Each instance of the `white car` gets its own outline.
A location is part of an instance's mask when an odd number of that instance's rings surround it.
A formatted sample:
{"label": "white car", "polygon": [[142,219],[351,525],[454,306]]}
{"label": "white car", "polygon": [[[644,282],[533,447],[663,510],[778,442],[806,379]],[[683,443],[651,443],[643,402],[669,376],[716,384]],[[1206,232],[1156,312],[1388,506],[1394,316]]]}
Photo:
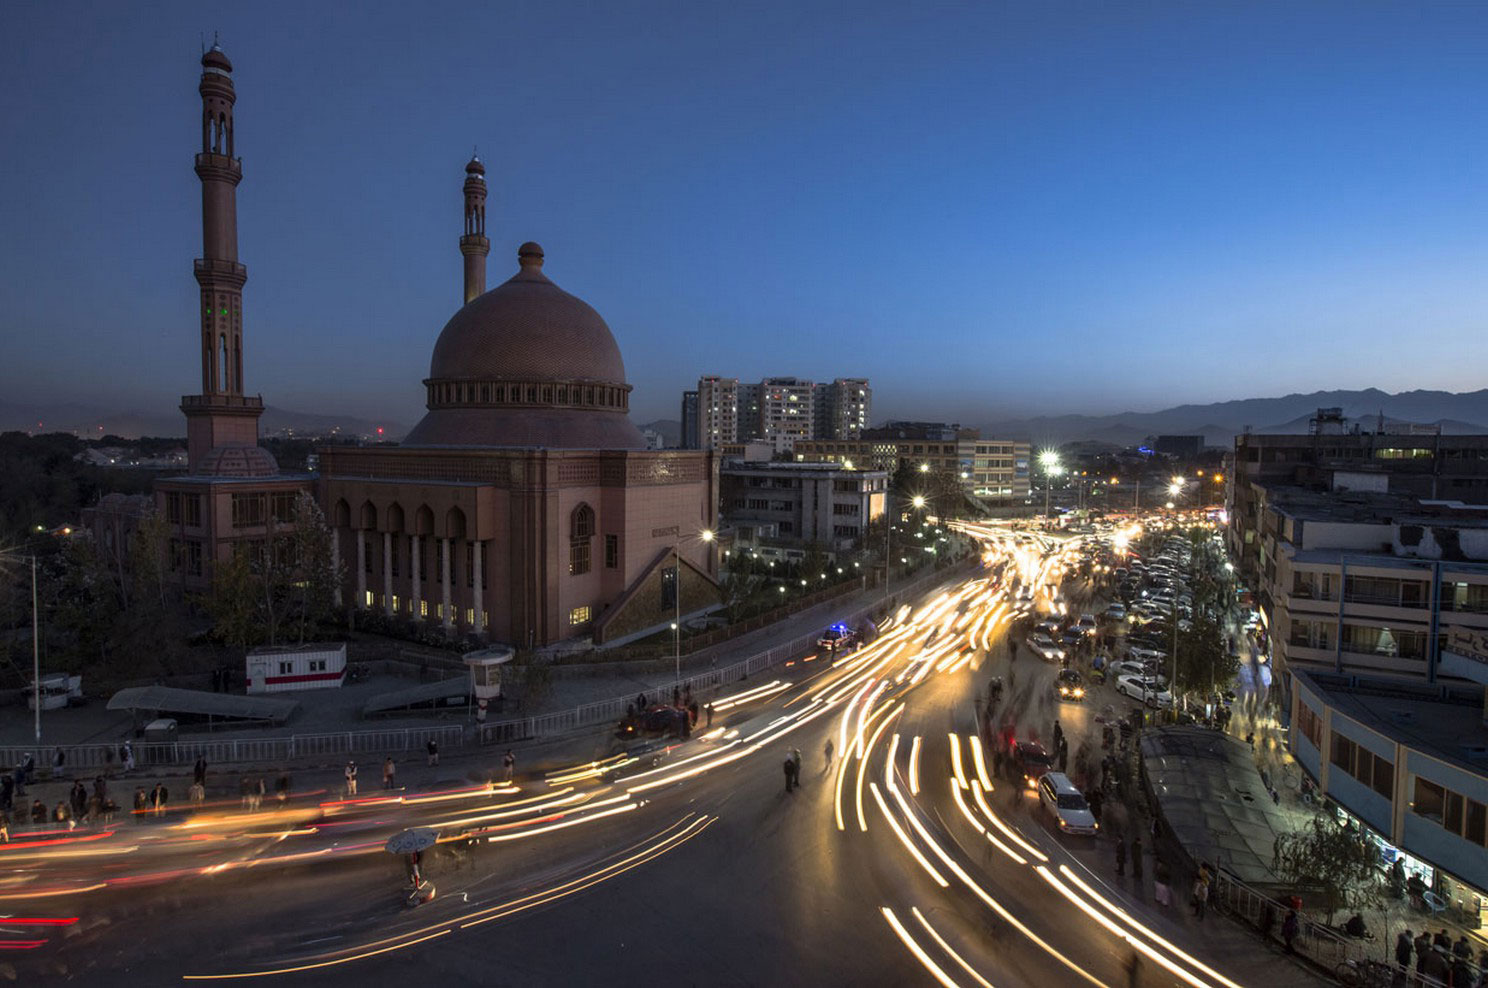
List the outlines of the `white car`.
{"label": "white car", "polygon": [[1048,635],[1040,632],[1032,635],[1027,639],[1027,645],[1034,652],[1047,661],[1060,662],[1065,658],[1065,651]]}
{"label": "white car", "polygon": [[1097,631],[1098,626],[1096,617],[1090,613],[1082,613],[1079,617],[1076,626],[1079,631],[1087,636],[1094,635]]}
{"label": "white car", "polygon": [[1146,705],[1160,708],[1172,705],[1172,696],[1163,688],[1163,684],[1157,680],[1134,675],[1122,675],[1117,678],[1117,691]]}
{"label": "white car", "polygon": [[1169,657],[1162,652],[1133,645],[1128,648],[1128,656],[1131,660],[1142,663],[1160,662]]}
{"label": "white car", "polygon": [[1037,787],[1041,805],[1055,820],[1061,833],[1075,835],[1095,835],[1099,830],[1099,825],[1092,814],[1084,797],[1063,772],[1049,772],[1042,776]]}

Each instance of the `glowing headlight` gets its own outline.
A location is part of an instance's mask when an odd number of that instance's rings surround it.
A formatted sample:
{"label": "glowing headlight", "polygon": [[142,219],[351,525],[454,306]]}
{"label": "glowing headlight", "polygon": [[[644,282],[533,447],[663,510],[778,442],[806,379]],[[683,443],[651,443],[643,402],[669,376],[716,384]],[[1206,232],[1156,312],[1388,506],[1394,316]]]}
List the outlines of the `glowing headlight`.
{"label": "glowing headlight", "polygon": [[1077,697],[1083,697],[1085,692],[1082,688],[1078,687],[1074,690],[1073,695]]}

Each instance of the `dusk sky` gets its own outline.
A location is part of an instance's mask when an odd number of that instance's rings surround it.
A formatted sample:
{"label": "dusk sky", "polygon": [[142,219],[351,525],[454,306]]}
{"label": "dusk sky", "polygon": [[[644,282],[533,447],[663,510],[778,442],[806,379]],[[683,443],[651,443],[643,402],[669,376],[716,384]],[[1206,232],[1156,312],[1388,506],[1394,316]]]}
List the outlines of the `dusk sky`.
{"label": "dusk sky", "polygon": [[461,181],[473,144],[488,165],[489,285],[514,273],[516,245],[531,238],[546,248],[546,273],[606,317],[626,358],[635,421],[677,417],[678,395],[701,374],[871,377],[876,416],[966,421],[1066,411],[1111,412],[1328,388],[1479,389],[1488,357],[1488,5],[1465,3],[622,3],[9,3],[0,16],[0,402],[78,400],[113,410],[166,410],[200,386],[193,259],[202,253],[198,178],[200,42],[217,32],[236,69],[240,255],[245,265],[246,387],[277,407],[415,423],[434,338],[461,301]]}

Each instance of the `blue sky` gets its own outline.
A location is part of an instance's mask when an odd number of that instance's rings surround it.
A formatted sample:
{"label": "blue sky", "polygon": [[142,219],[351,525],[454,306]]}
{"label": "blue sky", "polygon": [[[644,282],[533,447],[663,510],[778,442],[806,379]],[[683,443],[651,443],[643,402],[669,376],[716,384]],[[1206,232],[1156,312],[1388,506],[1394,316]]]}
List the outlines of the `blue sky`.
{"label": "blue sky", "polygon": [[679,392],[700,374],[872,377],[876,416],[982,420],[1033,413],[1137,409],[1328,388],[1478,389],[1488,351],[1488,6],[1480,4],[1141,3],[689,3],[323,4],[8,4],[0,20],[0,338],[0,393],[13,402],[70,397],[114,408],[168,407],[198,385],[193,258],[201,252],[196,152],[200,39],[217,31],[236,68],[238,149],[246,172],[239,194],[249,389],[282,407],[416,422],[432,343],[460,301],[461,168],[475,144],[488,164],[491,285],[514,272],[516,244],[541,241],[550,277],[604,314],[626,357],[636,420],[675,416]]}

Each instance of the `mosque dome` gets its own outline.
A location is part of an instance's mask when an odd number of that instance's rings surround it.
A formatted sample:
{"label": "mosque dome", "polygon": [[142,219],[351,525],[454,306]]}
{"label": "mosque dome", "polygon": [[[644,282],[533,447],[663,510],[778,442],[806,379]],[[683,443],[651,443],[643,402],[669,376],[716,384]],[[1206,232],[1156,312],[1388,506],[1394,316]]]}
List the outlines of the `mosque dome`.
{"label": "mosque dome", "polygon": [[279,472],[276,460],[268,450],[256,445],[225,445],[212,448],[197,465],[193,473],[197,475],[227,478],[264,478],[276,476]]}
{"label": "mosque dome", "polygon": [[629,387],[618,345],[603,318],[590,305],[560,289],[543,272],[543,250],[531,241],[518,248],[520,271],[506,282],[470,301],[449,320],[436,342],[426,385],[428,414],[408,435],[403,445],[464,445],[594,449],[644,448],[645,442],[628,417]]}
{"label": "mosque dome", "polygon": [[232,72],[232,65],[225,53],[216,43],[203,54],[201,61],[202,67],[210,69],[217,69],[227,72]]}

